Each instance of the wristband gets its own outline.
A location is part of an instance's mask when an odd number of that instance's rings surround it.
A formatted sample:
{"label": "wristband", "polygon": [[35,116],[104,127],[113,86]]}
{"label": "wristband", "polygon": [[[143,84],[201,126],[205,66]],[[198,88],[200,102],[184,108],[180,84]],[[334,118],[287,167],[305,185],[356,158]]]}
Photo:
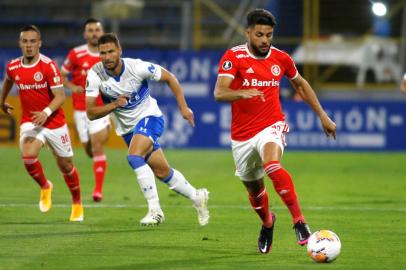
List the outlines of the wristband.
{"label": "wristband", "polygon": [[44,108],[46,109],[42,109],[44,110],[42,111],[46,113],[48,117],[52,114],[52,110],[48,107]]}

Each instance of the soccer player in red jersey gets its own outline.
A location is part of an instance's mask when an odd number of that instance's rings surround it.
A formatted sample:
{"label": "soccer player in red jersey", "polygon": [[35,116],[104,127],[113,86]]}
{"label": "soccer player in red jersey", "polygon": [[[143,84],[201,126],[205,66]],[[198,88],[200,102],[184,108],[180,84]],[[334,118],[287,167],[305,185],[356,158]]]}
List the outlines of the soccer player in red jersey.
{"label": "soccer player in red jersey", "polygon": [[298,72],[292,59],[287,53],[271,46],[275,22],[275,18],[268,10],[257,9],[250,12],[247,16],[247,27],[246,31],[247,43],[227,50],[220,61],[218,75],[214,93],[215,99],[221,101],[231,102],[232,112],[231,137],[233,158],[236,166],[236,176],[240,177],[248,192],[251,205],[263,222],[258,240],[258,248],[261,253],[267,253],[271,252],[275,215],[269,211],[268,196],[264,183],[265,173],[271,179],[275,189],[291,213],[298,243],[302,245],[306,244],[310,235],[310,230],[302,213],[292,179],[288,172],[280,163],[285,144],[285,135],[289,129],[282,112],[279,97],[279,86],[282,76],[287,76],[297,92],[319,117],[324,131],[326,135],[336,137],[336,125],[328,116],[320,104],[312,88],[308,83]]}
{"label": "soccer player in red jersey", "polygon": [[[84,24],[84,29],[83,36],[87,43],[83,45],[71,49],[61,69],[61,73],[63,80],[64,86],[68,88],[72,91],[72,95],[74,110],[74,119],[79,138],[84,147],[86,154],[93,159],[93,169],[95,181],[95,186],[92,196],[94,201],[98,202],[102,200],[102,190],[107,164],[106,156],[104,152],[103,146],[108,140],[110,124],[109,116],[91,121],[87,118],[86,112],[85,91],[86,78],[88,70],[96,63],[100,61],[97,44],[100,37],[103,33],[103,28],[100,22],[93,18],[89,18]],[[97,105],[103,105],[100,95],[97,100]],[[71,80],[67,80],[70,73],[72,76]]]}
{"label": "soccer player in red jersey", "polygon": [[72,161],[73,153],[68,130],[65,120],[64,113],[61,107],[65,99],[64,91],[58,67],[51,59],[41,54],[39,50],[42,44],[40,31],[36,26],[30,25],[21,29],[19,43],[22,53],[22,57],[13,60],[8,63],[6,69],[6,74],[0,99],[0,106],[4,112],[10,114],[14,108],[5,101],[14,83],[17,87],[22,109],[22,116],[20,130],[20,148],[24,165],[29,175],[38,183],[41,188],[39,207],[41,212],[48,212],[52,205],[51,195],[53,187],[52,183],[46,178],[38,157],[41,148],[47,143],[52,150],[59,168],[72,195],[72,208],[70,221],[83,221],[83,210],[80,191],[79,175]]}

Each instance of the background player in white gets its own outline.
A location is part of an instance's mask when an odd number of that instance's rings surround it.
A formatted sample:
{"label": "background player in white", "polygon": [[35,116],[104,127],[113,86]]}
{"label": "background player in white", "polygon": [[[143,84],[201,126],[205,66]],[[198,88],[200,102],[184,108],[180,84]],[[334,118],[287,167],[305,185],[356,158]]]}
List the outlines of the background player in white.
{"label": "background player in white", "polygon": [[52,150],[59,168],[72,195],[72,208],[70,221],[82,221],[84,216],[80,192],[79,176],[72,161],[73,154],[68,130],[61,106],[65,99],[65,95],[59,71],[54,61],[43,55],[39,51],[42,44],[40,30],[35,26],[31,25],[21,28],[19,43],[23,56],[9,62],[7,66],[7,73],[3,84],[3,88],[0,99],[0,105],[3,111],[10,114],[14,108],[5,101],[14,83],[16,83],[22,108],[22,116],[20,130],[20,149],[24,165],[28,173],[38,184],[41,188],[39,208],[41,212],[47,212],[51,209],[52,203],[51,195],[53,187],[51,181],[47,180],[38,157],[40,151],[46,142]]}
{"label": "background player in white", "polygon": [[291,57],[286,53],[271,46],[275,22],[275,18],[268,10],[257,9],[247,14],[247,26],[246,35],[248,43],[231,48],[223,55],[219,65],[219,72],[214,94],[216,100],[231,102],[232,110],[232,123],[231,128],[232,150],[236,168],[236,175],[240,177],[248,192],[251,205],[262,221],[262,225],[258,240],[258,248],[261,253],[270,253],[272,245],[275,215],[269,211],[268,196],[264,183],[265,173],[271,179],[275,190],[291,213],[298,244],[302,245],[306,244],[310,235],[310,231],[300,207],[292,178],[288,172],[280,163],[285,145],[285,135],[289,130],[282,111],[279,99],[279,85],[282,77],[287,76],[302,99],[307,102],[320,119],[323,129],[327,136],[336,137],[336,125],[327,115],[321,106],[313,90],[306,80],[300,76]]}
{"label": "background player in white", "polygon": [[[86,113],[85,88],[87,73],[90,68],[96,63],[100,61],[97,45],[98,40],[103,33],[103,28],[100,22],[93,18],[89,18],[84,24],[84,29],[83,36],[86,41],[86,44],[73,48],[69,53],[63,64],[61,70],[64,86],[72,91],[72,95],[74,111],[74,119],[79,138],[84,147],[86,154],[93,159],[93,169],[95,181],[95,185],[92,196],[94,201],[101,201],[103,196],[102,191],[107,164],[107,159],[102,145],[107,142],[110,129],[110,122],[108,116],[92,121],[88,119]],[[99,105],[103,104],[100,96],[97,101]],[[67,79],[69,74],[71,74],[71,80]]]}
{"label": "background player in white", "polygon": [[[154,175],[169,186],[173,190],[190,199],[197,211],[200,225],[207,225],[209,218],[209,214],[207,206],[208,198],[208,192],[205,188],[196,190],[185,178],[180,172],[170,167],[158,142],[159,137],[163,134],[164,124],[163,117],[155,99],[150,96],[147,80],[160,81],[166,82],[176,98],[181,115],[194,127],[194,118],[193,113],[187,105],[181,86],[174,75],[158,65],[143,61],[139,59],[121,58],[122,50],[116,35],[110,33],[104,35],[99,39],[98,46],[102,62],[95,64],[88,74],[86,88],[86,97],[87,115],[91,120],[103,117],[110,113],[115,124],[117,134],[123,137],[128,146],[128,162],[136,174],[142,192],[148,203],[149,210],[146,216],[140,221],[142,225],[150,225],[162,223],[165,218],[160,206]],[[101,93],[105,105],[97,107],[96,98]]]}

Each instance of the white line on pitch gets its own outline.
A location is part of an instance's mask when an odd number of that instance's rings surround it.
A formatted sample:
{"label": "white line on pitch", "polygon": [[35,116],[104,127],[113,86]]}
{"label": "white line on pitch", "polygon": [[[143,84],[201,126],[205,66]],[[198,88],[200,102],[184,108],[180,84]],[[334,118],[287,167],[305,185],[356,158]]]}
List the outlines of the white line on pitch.
{"label": "white line on pitch", "polygon": [[[310,206],[306,206],[301,208],[305,210],[324,211],[367,211],[390,212],[406,212],[406,208],[387,208],[365,207],[348,207]],[[132,205],[128,204],[85,204],[84,207],[87,208],[146,208],[147,206],[143,204],[136,204]],[[209,205],[209,209],[250,209],[250,206],[236,205]],[[0,204],[0,207],[16,208],[33,207],[35,208],[39,206],[36,204],[17,204],[13,203],[7,204],[8,203]],[[162,205],[163,208],[190,208],[193,206],[181,205]],[[70,208],[72,205],[64,204],[53,204],[53,207],[58,208]],[[274,206],[270,209],[284,209],[287,207],[281,206]]]}

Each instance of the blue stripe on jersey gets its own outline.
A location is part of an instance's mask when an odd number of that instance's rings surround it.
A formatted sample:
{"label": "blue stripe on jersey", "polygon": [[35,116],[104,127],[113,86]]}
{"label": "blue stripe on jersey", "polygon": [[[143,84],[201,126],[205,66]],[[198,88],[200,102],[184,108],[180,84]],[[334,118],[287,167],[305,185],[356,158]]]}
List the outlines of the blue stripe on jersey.
{"label": "blue stripe on jersey", "polygon": [[121,108],[125,109],[132,109],[139,105],[139,104],[149,96],[149,92],[148,83],[146,80],[144,80],[141,85],[139,89],[131,94],[129,101],[128,99],[128,104],[125,106]]}
{"label": "blue stripe on jersey", "polygon": [[[148,83],[146,80],[144,80],[138,91],[131,93],[130,98],[127,105],[123,107],[120,108],[124,109],[133,109],[149,96],[149,92]],[[103,92],[99,92],[101,93],[102,100],[104,104],[113,103],[116,99],[116,98],[103,94]]]}

